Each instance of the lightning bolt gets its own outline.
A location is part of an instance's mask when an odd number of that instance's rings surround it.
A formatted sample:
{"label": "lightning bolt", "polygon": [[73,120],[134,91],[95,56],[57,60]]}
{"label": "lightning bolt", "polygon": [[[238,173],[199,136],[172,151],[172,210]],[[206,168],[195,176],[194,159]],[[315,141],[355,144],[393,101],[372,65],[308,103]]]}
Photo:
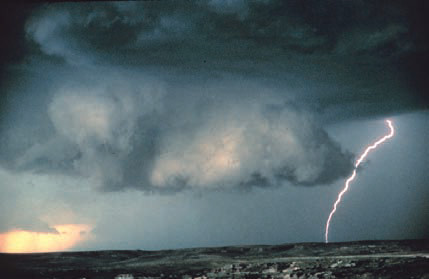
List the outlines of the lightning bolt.
{"label": "lightning bolt", "polygon": [[381,138],[371,145],[367,147],[360,157],[356,160],[354,169],[351,176],[345,181],[345,186],[340,192],[337,199],[334,204],[331,212],[330,213],[326,223],[325,236],[325,242],[328,243],[328,236],[330,223],[333,216],[337,209],[337,207],[341,201],[343,195],[348,191],[350,183],[355,179],[357,170],[358,167],[371,151],[377,148],[378,146],[394,136],[395,131],[391,120],[385,120],[390,130],[389,134],[386,135]]}

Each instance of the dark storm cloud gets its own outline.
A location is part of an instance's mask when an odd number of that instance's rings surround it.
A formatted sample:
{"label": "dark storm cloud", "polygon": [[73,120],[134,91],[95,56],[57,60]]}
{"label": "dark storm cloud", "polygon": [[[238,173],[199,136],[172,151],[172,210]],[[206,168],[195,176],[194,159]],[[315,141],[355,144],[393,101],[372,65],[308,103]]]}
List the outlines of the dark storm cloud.
{"label": "dark storm cloud", "polygon": [[[250,59],[267,59],[272,62],[274,57],[290,52],[307,54],[312,53],[329,53],[338,51],[345,55],[358,53],[363,54],[380,54],[389,57],[413,50],[414,42],[407,19],[401,16],[401,6],[393,3],[391,7],[369,2],[355,1],[204,1],[187,2],[180,5],[165,1],[161,2],[126,2],[86,5],[59,5],[42,9],[28,22],[27,31],[47,52],[66,57],[80,52],[93,55],[107,53],[110,59],[124,59],[110,55],[112,51],[124,51],[125,57],[139,58],[138,62],[160,63],[149,58],[163,59],[163,53],[167,54],[162,62],[172,64],[184,58],[200,59],[204,56],[236,61]],[[62,48],[61,43],[71,43]]]}
{"label": "dark storm cloud", "polygon": [[[173,89],[157,79],[151,79],[139,74],[134,78],[123,74],[102,72],[100,78],[93,78],[101,73],[91,75],[91,86],[76,85],[56,87],[38,113],[45,114],[47,119],[35,125],[46,125],[48,133],[32,134],[31,143],[16,141],[17,135],[28,133],[31,122],[17,125],[5,132],[9,137],[3,137],[1,151],[4,156],[3,164],[13,170],[55,173],[91,178],[104,190],[118,190],[129,187],[150,191],[165,192],[177,191],[186,188],[201,188],[205,189],[278,185],[285,181],[298,185],[311,185],[328,184],[350,172],[352,156],[331,139],[316,120],[304,109],[284,103],[285,99],[257,84],[216,86],[212,84],[206,85],[210,89],[204,94],[191,88]],[[247,97],[238,101],[243,90]],[[82,76],[75,80],[82,82]]]}
{"label": "dark storm cloud", "polygon": [[[125,2],[101,4],[95,3],[87,5],[69,4],[61,4],[41,8],[27,23],[27,34],[37,42],[45,53],[61,56],[73,63],[86,62],[96,62],[101,63],[103,59],[122,61],[149,64],[153,63],[174,65],[179,62],[196,63],[205,57],[210,60],[221,59],[224,66],[228,67],[240,61],[255,60],[262,60],[274,63],[278,56],[292,53],[305,54],[317,53],[322,54],[339,53],[344,55],[357,54],[382,54],[389,57],[411,50],[414,46],[409,33],[407,21],[398,16],[395,7],[390,8],[366,2],[356,1],[249,1],[200,1],[188,2],[178,5],[173,2]],[[111,55],[117,52],[121,54]]]}
{"label": "dark storm cloud", "polygon": [[410,73],[410,59],[427,50],[427,41],[419,34],[423,32],[416,28],[410,8],[400,2],[378,3],[366,1],[189,1],[178,5],[173,2],[142,2],[94,3],[83,6],[75,3],[45,6],[35,12],[26,25],[27,36],[38,44],[43,52],[54,57],[59,57],[73,65],[115,65],[156,68],[169,73],[212,77],[236,74],[256,79],[260,79],[293,89],[303,96],[298,101],[308,103],[325,113],[337,114],[338,105],[351,105],[352,109],[342,110],[344,116],[351,117],[388,113],[426,107],[422,103],[423,93],[415,89],[419,82],[411,82],[407,77]]}
{"label": "dark storm cloud", "polygon": [[[323,122],[416,109],[421,105],[395,70],[402,60],[425,47],[411,32],[413,26],[398,4],[384,5],[361,1],[218,1],[159,2],[61,3],[39,6],[26,21],[25,30],[30,47],[27,64],[21,68],[23,75],[32,76],[33,91],[47,93],[37,99],[38,104],[16,104],[23,116],[9,116],[2,124],[2,165],[12,170],[67,174],[93,178],[103,189],[118,190],[129,187],[152,191],[170,192],[193,187],[218,188],[278,185],[285,181],[298,185],[328,184],[350,173],[352,156],[333,141],[323,128]],[[10,81],[12,90],[23,86],[21,80]],[[35,122],[41,128],[31,130]]]}

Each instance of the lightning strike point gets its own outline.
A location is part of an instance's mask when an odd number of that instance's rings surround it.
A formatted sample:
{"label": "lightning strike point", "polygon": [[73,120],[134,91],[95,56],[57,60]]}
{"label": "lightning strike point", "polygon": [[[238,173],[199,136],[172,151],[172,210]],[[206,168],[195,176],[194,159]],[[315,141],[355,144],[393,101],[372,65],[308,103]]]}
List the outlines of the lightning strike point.
{"label": "lightning strike point", "polygon": [[379,145],[383,143],[387,140],[393,137],[395,132],[394,127],[391,120],[385,120],[390,130],[388,134],[384,136],[371,145],[367,147],[363,153],[359,157],[356,161],[354,169],[351,176],[346,180],[345,185],[338,195],[337,199],[334,204],[331,212],[330,213],[326,223],[325,234],[325,243],[328,243],[329,226],[332,218],[337,209],[337,207],[340,203],[343,195],[348,191],[350,183],[355,179],[357,173],[357,169],[362,162],[372,150],[376,149]]}

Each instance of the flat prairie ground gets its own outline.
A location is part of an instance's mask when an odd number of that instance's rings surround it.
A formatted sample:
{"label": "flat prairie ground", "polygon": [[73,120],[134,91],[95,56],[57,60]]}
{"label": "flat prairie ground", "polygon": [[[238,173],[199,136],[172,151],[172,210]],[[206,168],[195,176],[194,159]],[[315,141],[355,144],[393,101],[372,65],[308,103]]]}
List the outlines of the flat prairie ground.
{"label": "flat prairie ground", "polygon": [[113,278],[119,279],[142,278],[294,278],[429,278],[429,240],[402,240],[400,241],[368,241],[333,243],[296,243],[292,244],[239,246],[152,251],[136,250],[69,252],[23,254],[0,254],[0,277],[17,279],[24,278]]}

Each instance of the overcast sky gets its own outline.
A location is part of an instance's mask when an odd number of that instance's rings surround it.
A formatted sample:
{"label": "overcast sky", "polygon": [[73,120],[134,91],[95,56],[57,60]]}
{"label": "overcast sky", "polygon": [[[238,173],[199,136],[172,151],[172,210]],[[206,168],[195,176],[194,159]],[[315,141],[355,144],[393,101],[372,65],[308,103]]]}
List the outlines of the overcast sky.
{"label": "overcast sky", "polygon": [[392,239],[429,237],[429,150],[429,114],[428,81],[424,73],[428,71],[427,5],[422,1],[278,1],[213,1],[112,2],[94,3],[9,4],[2,12],[2,33],[0,103],[0,236],[21,230],[57,234],[59,225],[85,225],[85,236],[62,249],[161,249],[186,247],[314,241],[323,241],[325,223],[338,192],[353,169],[354,161],[367,145],[389,132],[384,119],[391,119],[396,129],[396,136],[372,153],[364,163],[334,218],[329,240]]}

